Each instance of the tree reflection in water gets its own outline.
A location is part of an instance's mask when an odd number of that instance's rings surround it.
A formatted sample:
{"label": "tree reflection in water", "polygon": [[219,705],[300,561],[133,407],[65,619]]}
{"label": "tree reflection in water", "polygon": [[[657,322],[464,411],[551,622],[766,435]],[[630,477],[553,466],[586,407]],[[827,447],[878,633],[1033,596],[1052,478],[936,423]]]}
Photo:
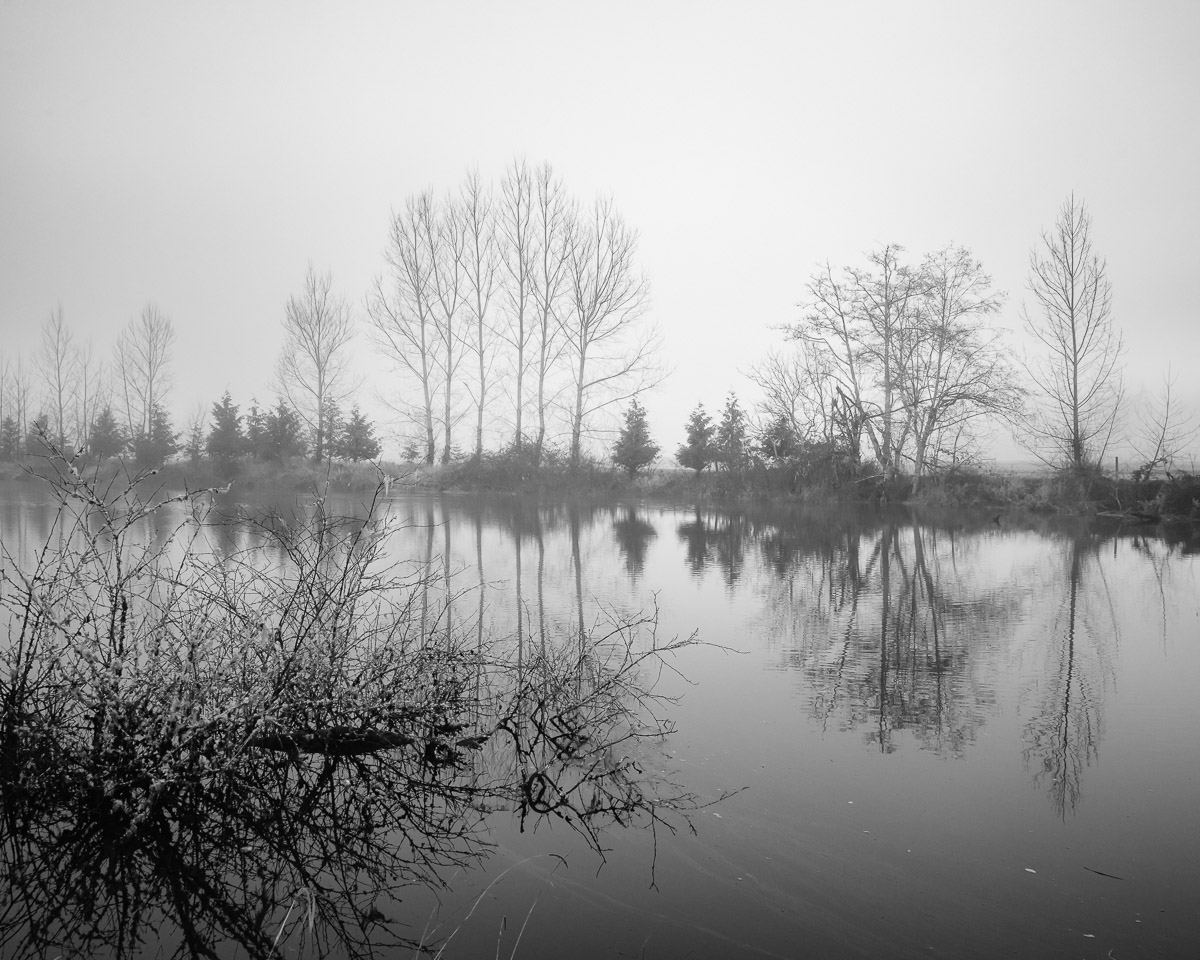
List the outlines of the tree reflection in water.
{"label": "tree reflection in water", "polygon": [[[1097,758],[1098,745],[1103,733],[1103,687],[1113,675],[1113,654],[1119,641],[1119,627],[1111,606],[1111,595],[1099,554],[1105,539],[1084,534],[1069,538],[1062,546],[1062,589],[1049,621],[1046,663],[1038,689],[1040,704],[1026,725],[1024,751],[1025,764],[1034,770],[1034,783],[1047,788],[1052,803],[1061,817],[1074,810],[1080,799],[1083,770]],[[1053,588],[1056,578],[1047,577],[1046,588]]]}
{"label": "tree reflection in water", "polygon": [[399,582],[379,564],[386,525],[327,517],[322,505],[300,521],[259,523],[256,542],[288,556],[286,567],[263,563],[259,549],[201,556],[188,523],[163,540],[139,549],[134,534],[161,504],[143,503],[131,489],[114,499],[63,469],[55,488],[62,501],[60,538],[30,563],[4,555],[2,607],[11,631],[0,667],[2,720],[0,804],[0,940],[8,956],[76,955],[271,956],[287,953],[373,956],[434,945],[399,900],[406,886],[439,887],[451,868],[475,864],[489,852],[486,818],[510,814],[526,829],[546,819],[567,825],[603,856],[603,831],[613,825],[674,828],[695,806],[694,798],[664,772],[657,748],[671,731],[654,690],[655,670],[691,640],[658,642],[655,615],[600,622],[585,634],[542,643],[532,651],[451,622],[447,609],[431,609],[428,560],[423,574]]}

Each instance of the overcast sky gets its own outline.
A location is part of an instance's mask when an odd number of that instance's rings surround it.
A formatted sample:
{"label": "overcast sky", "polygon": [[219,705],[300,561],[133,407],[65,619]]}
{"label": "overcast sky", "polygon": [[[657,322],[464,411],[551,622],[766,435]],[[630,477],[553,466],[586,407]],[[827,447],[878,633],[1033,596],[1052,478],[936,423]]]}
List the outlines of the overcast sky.
{"label": "overcast sky", "polygon": [[107,357],[117,330],[153,299],[178,328],[172,408],[178,425],[195,402],[210,404],[228,387],[243,406],[252,394],[268,401],[286,299],[299,290],[310,259],[360,308],[371,279],[380,272],[390,212],[425,187],[456,188],[469,166],[495,181],[515,156],[552,163],[574,196],[608,194],[640,235],[639,262],[652,284],[652,314],[662,329],[672,376],[645,400],[655,437],[672,451],[697,400],[717,412],[730,388],[752,397],[742,373],[781,341],[777,326],[795,321],[806,280],[819,263],[852,264],[881,242],[904,244],[913,258],[952,242],[970,247],[1010,298],[1000,321],[1017,332],[1030,250],[1072,190],[1091,208],[1096,248],[1107,258],[1117,321],[1126,336],[1129,389],[1156,388],[1170,363],[1192,408],[1200,407],[1200,312],[1194,287],[1200,255],[1200,2],[991,2],[486,2],[110,4],[0,1],[0,352],[33,351],[45,317],[61,302],[68,327]]}

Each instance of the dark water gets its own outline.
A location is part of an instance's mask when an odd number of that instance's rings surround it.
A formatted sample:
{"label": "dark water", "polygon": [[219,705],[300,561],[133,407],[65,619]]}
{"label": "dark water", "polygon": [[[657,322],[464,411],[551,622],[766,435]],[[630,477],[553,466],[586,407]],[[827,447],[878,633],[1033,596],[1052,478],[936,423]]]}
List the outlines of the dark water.
{"label": "dark water", "polygon": [[[397,497],[388,509],[406,525],[387,543],[390,560],[436,574],[422,601],[454,623],[531,649],[577,630],[657,608],[659,637],[698,635],[701,644],[681,651],[656,681],[675,731],[659,751],[644,759],[697,799],[689,819],[672,811],[654,830],[606,825],[600,855],[575,831],[551,818],[523,823],[507,809],[485,816],[486,854],[439,871],[445,889],[414,886],[384,911],[389,919],[446,939],[444,957],[1194,957],[1200,932],[1200,543],[1190,532],[1003,516],[761,506],[735,511],[627,504],[599,507],[535,504],[516,498]],[[27,554],[50,531],[51,508],[22,493],[0,504],[0,534],[13,555]],[[216,552],[252,542],[244,530],[217,526],[207,533]]]}

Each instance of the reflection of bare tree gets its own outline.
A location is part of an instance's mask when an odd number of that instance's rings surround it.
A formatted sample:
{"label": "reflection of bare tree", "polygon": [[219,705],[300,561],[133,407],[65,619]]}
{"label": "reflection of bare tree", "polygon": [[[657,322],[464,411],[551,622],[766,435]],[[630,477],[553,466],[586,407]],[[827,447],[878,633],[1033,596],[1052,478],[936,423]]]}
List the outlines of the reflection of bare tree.
{"label": "reflection of bare tree", "polygon": [[[1034,768],[1034,783],[1047,787],[1051,801],[1061,817],[1074,810],[1080,799],[1083,770],[1095,759],[1103,730],[1103,690],[1096,687],[1110,668],[1110,637],[1116,641],[1116,621],[1111,611],[1109,590],[1099,560],[1099,540],[1082,535],[1070,538],[1065,547],[1065,588],[1050,630],[1046,669],[1038,686],[1042,705],[1026,724],[1024,752],[1025,764]],[[1109,623],[1103,625],[1093,622],[1097,614],[1091,603],[1103,598]]]}
{"label": "reflection of bare tree", "polygon": [[613,533],[624,560],[626,569],[631,579],[636,580],[640,575],[644,567],[646,551],[650,540],[654,539],[657,535],[655,527],[638,516],[636,508],[630,506],[625,508],[623,516],[613,522],[612,527]]}
{"label": "reflection of bare tree", "polygon": [[771,643],[779,648],[786,664],[805,676],[813,714],[824,724],[835,722],[845,729],[867,727],[867,739],[885,753],[895,750],[901,731],[926,748],[957,756],[971,742],[995,696],[986,662],[987,651],[1003,643],[1022,599],[981,589],[964,562],[971,538],[924,524],[914,515],[865,522],[862,515],[835,523],[827,516],[792,516],[781,522],[753,524],[770,576],[759,585],[765,597],[763,624]]}

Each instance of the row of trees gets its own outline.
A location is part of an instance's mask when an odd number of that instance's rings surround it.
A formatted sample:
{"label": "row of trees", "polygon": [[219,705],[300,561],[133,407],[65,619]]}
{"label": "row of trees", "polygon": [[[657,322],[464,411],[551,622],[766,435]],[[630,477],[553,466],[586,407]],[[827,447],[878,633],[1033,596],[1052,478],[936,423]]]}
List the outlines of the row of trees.
{"label": "row of trees", "polygon": [[569,460],[579,464],[584,441],[601,415],[659,381],[657,333],[645,316],[649,300],[649,283],[636,269],[637,234],[625,222],[610,199],[598,199],[588,208],[570,196],[548,163],[534,169],[518,159],[507,169],[497,191],[483,182],[478,173],[469,173],[458,190],[440,198],[429,190],[409,198],[391,222],[385,254],[386,272],[377,279],[366,304],[372,339],[400,375],[402,392],[394,395],[396,411],[414,427],[424,462],[450,461],[459,424],[468,423],[475,458],[489,441],[520,450],[529,444],[534,462],[539,462],[549,433],[560,429],[569,436]]}
{"label": "row of trees", "polygon": [[[62,449],[73,449],[99,457],[130,455],[143,465],[159,465],[182,447],[168,411],[175,332],[173,322],[152,302],[119,333],[107,364],[98,359],[91,343],[77,342],[59,306],[43,324],[40,343],[30,362],[20,354],[0,360],[0,457],[13,458],[40,451],[39,436],[47,436]],[[254,406],[246,419],[246,454],[275,457],[309,454],[316,460],[345,456],[355,459],[379,456],[373,429],[355,405],[349,421],[343,422],[341,412],[359,385],[349,369],[353,324],[348,303],[333,292],[331,275],[319,275],[310,263],[301,294],[288,299],[283,320],[283,342],[272,386],[278,397],[275,407],[261,412]],[[192,411],[182,435],[193,456],[206,445],[205,409],[201,404]]]}
{"label": "row of trees", "polygon": [[309,451],[308,435],[314,436],[313,443],[320,444],[323,458],[333,457],[354,461],[377,459],[382,448],[374,433],[374,426],[356,405],[345,420],[336,404],[323,411],[320,433],[307,434],[303,418],[281,398],[274,408],[263,410],[253,401],[247,414],[241,415],[228,390],[221,400],[213,405],[211,424],[206,436],[194,427],[188,438],[188,454],[197,460],[202,450],[212,457],[226,462],[245,457],[279,461],[306,455]]}

